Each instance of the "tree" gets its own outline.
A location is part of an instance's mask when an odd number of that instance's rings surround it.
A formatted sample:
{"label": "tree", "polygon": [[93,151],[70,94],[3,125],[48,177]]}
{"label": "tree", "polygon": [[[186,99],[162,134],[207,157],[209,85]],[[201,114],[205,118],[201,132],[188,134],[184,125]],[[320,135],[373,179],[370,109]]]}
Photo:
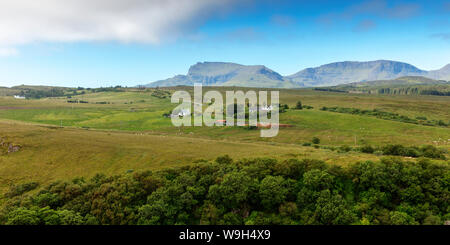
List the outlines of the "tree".
{"label": "tree", "polygon": [[62,211],[58,211],[58,216],[60,217],[61,225],[81,225],[85,222],[83,222],[83,218],[80,214],[75,212],[71,210],[60,210]]}
{"label": "tree", "polygon": [[278,206],[285,201],[286,196],[288,191],[285,185],[285,179],[281,176],[266,176],[261,182],[259,190],[259,196],[261,200],[261,204],[267,209],[269,210]]}
{"label": "tree", "polygon": [[296,105],[295,109],[302,110],[303,108],[301,101],[298,101]]}
{"label": "tree", "polygon": [[415,219],[407,214],[408,213],[397,211],[392,211],[394,212],[390,212],[390,218],[391,224],[396,225],[415,225],[419,224],[414,220]]}
{"label": "tree", "polygon": [[221,212],[220,211],[216,206],[209,201],[206,201],[203,206],[202,205],[201,212],[200,225],[217,225],[220,217]]}
{"label": "tree", "polygon": [[339,224],[347,224],[347,225],[352,223],[356,220],[356,216],[352,210],[348,208],[348,206],[342,196],[337,194],[333,194],[328,190],[323,190],[320,194],[317,200],[315,214],[320,224],[336,225]]}
{"label": "tree", "polygon": [[428,216],[424,219],[423,224],[424,225],[442,225],[443,222],[442,221],[439,217],[434,215],[429,215],[431,216]]}
{"label": "tree", "polygon": [[313,169],[305,173],[303,177],[303,183],[305,187],[312,190],[317,191],[328,189],[332,187],[334,181],[334,177],[327,172],[322,170],[317,169]]}
{"label": "tree", "polygon": [[320,139],[317,137],[313,137],[312,139],[312,143],[315,144],[319,144],[320,143]]}
{"label": "tree", "polygon": [[23,207],[19,207],[8,214],[7,218],[6,225],[38,225],[40,221],[37,210],[31,210]]}
{"label": "tree", "polygon": [[255,186],[253,185],[254,181],[246,174],[242,172],[232,172],[225,175],[222,182],[219,184],[212,185],[209,189],[208,198],[213,201],[217,204],[229,209],[233,209],[241,207],[245,203],[246,203],[249,196]]}

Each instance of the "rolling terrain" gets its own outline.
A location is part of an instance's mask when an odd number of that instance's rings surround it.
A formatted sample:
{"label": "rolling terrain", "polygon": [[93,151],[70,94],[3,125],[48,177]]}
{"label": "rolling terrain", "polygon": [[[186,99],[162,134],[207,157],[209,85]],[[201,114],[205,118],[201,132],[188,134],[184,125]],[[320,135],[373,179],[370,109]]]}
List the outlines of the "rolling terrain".
{"label": "rolling terrain", "polygon": [[[449,96],[417,96],[357,94],[317,91],[309,89],[280,89],[281,104],[286,104],[291,108],[280,114],[280,123],[294,125],[289,128],[281,128],[277,138],[259,138],[259,130],[250,130],[240,127],[173,127],[170,119],[161,116],[176,106],[170,103],[170,93],[174,92],[175,88],[147,89],[131,89],[119,88],[114,91],[96,92],[80,89],[76,96],[20,100],[7,96],[0,97],[0,141],[6,142],[0,154],[0,189],[6,191],[10,185],[31,180],[45,184],[58,179],[70,179],[77,176],[91,177],[98,173],[118,174],[131,170],[151,170],[184,165],[199,161],[208,161],[226,153],[236,159],[270,156],[277,159],[304,158],[320,159],[330,164],[344,165],[359,161],[381,159],[383,154],[366,154],[356,150],[363,146],[383,147],[388,144],[400,144],[408,146],[433,145],[445,151],[450,150],[450,128],[446,126],[425,126],[363,115],[339,113],[321,110],[322,107],[335,106],[371,110],[376,109],[412,118],[426,117],[430,120],[450,121],[450,109]],[[312,108],[300,110],[293,109],[298,101]],[[218,89],[223,92],[231,88],[221,87],[205,87],[204,92]],[[8,145],[19,146],[18,152],[8,152]],[[176,90],[186,90],[192,92],[192,87],[177,87]],[[310,143],[315,136],[321,140],[319,144]],[[82,101],[85,103],[69,103],[69,101]],[[249,88],[237,88],[245,91]]]}

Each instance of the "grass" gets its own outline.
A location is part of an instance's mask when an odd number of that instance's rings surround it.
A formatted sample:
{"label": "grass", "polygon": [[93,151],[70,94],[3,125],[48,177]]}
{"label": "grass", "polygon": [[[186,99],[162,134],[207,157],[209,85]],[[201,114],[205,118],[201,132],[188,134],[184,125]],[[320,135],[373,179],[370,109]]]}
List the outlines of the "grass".
{"label": "grass", "polygon": [[290,158],[315,158],[335,163],[343,164],[360,160],[377,159],[375,155],[353,153],[341,154],[324,149],[316,149],[289,144],[270,144],[263,142],[242,142],[196,138],[190,134],[174,135],[97,130],[89,130],[74,128],[62,128],[11,121],[1,120],[0,126],[1,137],[7,141],[22,146],[21,151],[13,153],[0,155],[0,186],[3,190],[13,183],[36,181],[40,183],[47,183],[60,179],[68,179],[78,176],[91,177],[97,173],[113,174],[122,173],[130,169],[157,169],[184,165],[195,161],[212,160],[221,155],[227,154],[236,159],[268,156],[281,159]]}
{"label": "grass", "polygon": [[[85,94],[76,98],[91,102],[87,104],[68,104],[65,99],[18,100],[2,97],[0,107],[8,109],[0,109],[0,118],[55,125],[97,129],[132,131],[155,131],[174,135],[180,132],[188,133],[192,136],[213,139],[229,139],[243,141],[264,141],[294,144],[301,144],[315,136],[320,137],[324,144],[334,145],[355,144],[359,144],[363,141],[368,143],[377,145],[389,143],[395,143],[411,145],[432,144],[447,146],[450,133],[448,128],[436,128],[419,125],[414,125],[355,115],[338,114],[319,110],[322,106],[345,106],[363,109],[379,109],[385,111],[399,113],[414,118],[418,116],[424,116],[429,119],[442,120],[447,123],[450,119],[450,100],[446,98],[429,96],[410,97],[400,96],[353,95],[305,90],[281,90],[281,103],[286,103],[293,107],[297,101],[301,100],[304,104],[314,106],[313,110],[289,110],[285,113],[280,114],[281,123],[291,124],[296,127],[281,129],[277,137],[270,139],[263,139],[259,137],[259,130],[250,131],[242,128],[216,127],[212,128],[204,127],[196,127],[179,129],[172,126],[170,118],[163,118],[162,114],[172,109],[175,105],[170,103],[170,99],[161,99],[151,96],[151,92],[110,92]],[[111,104],[92,104],[101,101],[106,101]]]}
{"label": "grass", "polygon": [[[317,158],[333,164],[344,164],[364,160],[376,160],[380,156],[355,152],[340,153],[327,149],[301,146],[315,137],[320,138],[320,145],[328,147],[373,145],[380,146],[387,144],[419,145],[432,144],[450,151],[450,128],[424,126],[357,115],[336,113],[318,110],[324,106],[349,107],[363,109],[378,109],[411,117],[424,116],[431,120],[442,120],[446,122],[450,120],[450,98],[437,96],[397,96],[358,94],[347,94],[317,91],[306,89],[280,89],[280,103],[288,104],[292,109],[300,99],[304,105],[313,105],[314,109],[290,110],[280,115],[280,123],[293,124],[293,128],[282,128],[276,138],[259,138],[260,130],[248,130],[238,127],[190,127],[176,128],[171,125],[171,120],[161,116],[176,106],[170,103],[170,98],[158,98],[151,95],[155,89],[143,91],[129,88],[126,92],[114,92],[88,93],[72,97],[90,103],[78,104],[67,103],[67,98],[48,98],[36,100],[16,100],[9,96],[0,96],[0,137],[23,147],[19,152],[0,155],[0,193],[4,192],[10,184],[33,181],[43,184],[59,179],[68,179],[78,176],[90,177],[98,173],[112,174],[121,173],[131,169],[157,169],[188,164],[194,161],[211,160],[220,155],[228,154],[235,159],[259,157],[286,158]],[[193,95],[192,89],[188,87],[178,87],[167,91],[188,90]],[[210,89],[225,91],[231,88],[215,88],[204,88],[204,92]],[[107,102],[110,104],[94,104],[97,102]]]}

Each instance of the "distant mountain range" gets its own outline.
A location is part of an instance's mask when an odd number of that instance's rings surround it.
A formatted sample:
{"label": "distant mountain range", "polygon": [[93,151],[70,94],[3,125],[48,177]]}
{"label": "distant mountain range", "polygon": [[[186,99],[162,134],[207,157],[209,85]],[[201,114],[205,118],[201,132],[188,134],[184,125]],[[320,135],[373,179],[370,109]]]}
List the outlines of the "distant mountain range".
{"label": "distant mountain range", "polygon": [[385,60],[376,60],[378,61],[359,62],[349,61],[332,63],[313,68],[308,68],[288,76],[283,76],[276,72],[262,65],[252,65],[250,66],[224,62],[200,62],[190,67],[187,75],[178,75],[171,78],[150,83],[143,86],[150,87],[164,87],[182,85],[192,85],[195,83],[201,83],[205,86],[232,86],[251,87],[284,88],[313,87],[332,86],[357,82],[394,79],[405,76],[420,76],[442,80],[450,80],[450,63],[440,70],[428,71],[422,70],[412,65],[401,62]]}

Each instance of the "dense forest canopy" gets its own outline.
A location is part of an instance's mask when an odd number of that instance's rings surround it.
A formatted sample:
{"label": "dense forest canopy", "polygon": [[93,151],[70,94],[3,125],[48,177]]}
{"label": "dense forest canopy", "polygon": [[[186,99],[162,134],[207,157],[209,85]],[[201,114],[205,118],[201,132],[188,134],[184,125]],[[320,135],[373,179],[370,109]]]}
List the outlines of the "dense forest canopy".
{"label": "dense forest canopy", "polygon": [[175,224],[244,224],[251,225],[274,224],[307,225],[354,224],[395,225],[442,224],[450,219],[449,198],[450,173],[448,164],[438,163],[425,158],[412,162],[402,160],[396,157],[387,157],[378,162],[360,162],[344,167],[328,164],[318,160],[302,160],[294,159],[282,161],[266,158],[234,161],[226,155],[211,162],[207,161],[184,167],[157,171],[134,172],[130,170],[121,175],[109,177],[98,175],[90,179],[77,178],[69,182],[55,182],[39,190],[38,183],[28,183],[12,187],[3,198],[4,204],[0,214],[0,223],[17,225],[22,224],[47,225],[112,224],[168,225]]}

